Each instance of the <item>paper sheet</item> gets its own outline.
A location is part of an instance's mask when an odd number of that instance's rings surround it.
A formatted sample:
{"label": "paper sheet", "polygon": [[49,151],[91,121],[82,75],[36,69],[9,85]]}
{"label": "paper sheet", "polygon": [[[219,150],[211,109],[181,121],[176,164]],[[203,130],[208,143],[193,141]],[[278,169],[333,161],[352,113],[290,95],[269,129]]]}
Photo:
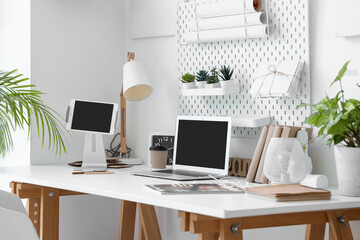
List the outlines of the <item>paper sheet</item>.
{"label": "paper sheet", "polygon": [[257,12],[255,13],[243,14],[228,16],[209,18],[199,19],[195,19],[189,22],[188,24],[188,28],[190,31],[219,29],[228,28],[240,27],[245,26],[245,22],[247,26],[254,25],[258,25],[265,24],[266,22],[266,14],[263,12]]}
{"label": "paper sheet", "polygon": [[255,9],[253,0],[246,0],[242,1],[236,0],[227,0],[197,6],[197,17],[200,18],[205,18],[223,16],[233,15],[246,13],[251,12],[257,12],[261,11],[262,7],[262,4],[259,5],[257,9]]}
{"label": "paper sheet", "polygon": [[184,35],[185,41],[187,44],[196,43],[201,43],[212,42],[223,41],[238,40],[248,38],[259,38],[264,37],[268,35],[268,26],[265,24],[261,25],[244,27],[231,28],[212,30],[203,31],[195,32],[189,32]]}
{"label": "paper sheet", "polygon": [[[303,67],[304,63],[300,61],[283,61],[285,62],[264,65],[254,76],[254,82],[250,90],[250,94],[260,97],[295,97],[299,90],[298,88]],[[287,75],[279,74],[268,74],[275,69],[277,72],[286,74]]]}

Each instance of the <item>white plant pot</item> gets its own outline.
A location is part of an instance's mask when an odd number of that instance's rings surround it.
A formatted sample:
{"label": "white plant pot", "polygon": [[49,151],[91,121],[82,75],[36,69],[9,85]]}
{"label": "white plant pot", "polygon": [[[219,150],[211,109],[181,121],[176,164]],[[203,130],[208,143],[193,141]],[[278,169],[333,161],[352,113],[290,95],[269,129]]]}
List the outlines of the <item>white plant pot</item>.
{"label": "white plant pot", "polygon": [[182,81],[182,88],[185,89],[191,89],[195,88],[195,82],[183,83]]}
{"label": "white plant pot", "polygon": [[214,83],[212,84],[205,84],[205,88],[219,88],[220,86],[220,84],[218,83]]}
{"label": "white plant pot", "polygon": [[350,148],[343,146],[335,146],[334,149],[337,173],[339,189],[339,194],[349,196],[355,196],[360,197],[360,148]]}
{"label": "white plant pot", "polygon": [[234,86],[235,84],[235,80],[233,79],[225,81],[220,81],[221,87],[225,88],[230,86]]}
{"label": "white plant pot", "polygon": [[195,83],[198,88],[204,88],[207,83],[205,82],[207,81],[196,81],[196,83]]}

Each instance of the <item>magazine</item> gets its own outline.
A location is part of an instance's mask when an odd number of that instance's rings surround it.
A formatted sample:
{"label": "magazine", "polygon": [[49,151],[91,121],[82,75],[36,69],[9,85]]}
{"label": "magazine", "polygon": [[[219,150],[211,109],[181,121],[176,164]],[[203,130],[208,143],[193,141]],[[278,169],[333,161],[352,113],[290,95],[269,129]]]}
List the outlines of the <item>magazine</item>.
{"label": "magazine", "polygon": [[148,187],[163,194],[212,194],[223,193],[221,194],[228,193],[243,193],[244,191],[243,189],[233,184],[229,183],[222,185],[221,185],[214,183],[199,183],[194,184],[186,183],[178,183],[176,184],[165,184],[149,185],[145,185]]}

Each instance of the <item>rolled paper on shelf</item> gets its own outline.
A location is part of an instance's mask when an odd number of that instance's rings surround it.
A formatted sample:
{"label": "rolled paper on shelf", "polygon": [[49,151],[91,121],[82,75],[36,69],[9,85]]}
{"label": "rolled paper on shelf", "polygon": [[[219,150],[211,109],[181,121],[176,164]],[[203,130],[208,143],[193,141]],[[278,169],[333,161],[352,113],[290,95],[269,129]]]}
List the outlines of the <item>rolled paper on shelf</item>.
{"label": "rolled paper on shelf", "polygon": [[196,43],[203,43],[210,42],[225,41],[238,40],[248,38],[259,38],[268,36],[268,26],[265,24],[261,25],[242,27],[232,28],[212,30],[193,32],[189,32],[184,35],[185,41],[187,44]]}
{"label": "rolled paper on shelf", "polygon": [[241,1],[237,0],[227,0],[225,1],[221,1],[197,6],[196,12],[198,18],[206,18],[224,16],[234,15],[252,12],[259,12],[263,9],[263,5],[261,0],[245,0]]}
{"label": "rolled paper on shelf", "polygon": [[256,12],[254,13],[244,14],[229,16],[218,17],[193,20],[188,23],[188,29],[191,31],[195,31],[210,30],[217,29],[230,28],[241,27],[247,25],[260,25],[266,23],[266,12]]}
{"label": "rolled paper on shelf", "polygon": [[[246,27],[246,37],[249,38],[260,38],[265,37],[269,35],[269,32],[268,25],[264,24],[263,25],[251,26]],[[245,28],[244,26],[243,28]]]}

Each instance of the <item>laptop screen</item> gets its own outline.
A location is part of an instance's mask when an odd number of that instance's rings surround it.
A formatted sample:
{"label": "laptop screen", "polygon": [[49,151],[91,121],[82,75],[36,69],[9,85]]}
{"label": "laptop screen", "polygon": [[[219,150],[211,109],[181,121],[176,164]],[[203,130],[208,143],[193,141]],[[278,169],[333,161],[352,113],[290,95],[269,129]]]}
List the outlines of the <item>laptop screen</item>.
{"label": "laptop screen", "polygon": [[176,165],[181,165],[194,167],[209,168],[222,170],[226,168],[227,156],[227,151],[229,122],[227,121],[192,120],[185,119],[179,119],[177,132],[176,151]]}

